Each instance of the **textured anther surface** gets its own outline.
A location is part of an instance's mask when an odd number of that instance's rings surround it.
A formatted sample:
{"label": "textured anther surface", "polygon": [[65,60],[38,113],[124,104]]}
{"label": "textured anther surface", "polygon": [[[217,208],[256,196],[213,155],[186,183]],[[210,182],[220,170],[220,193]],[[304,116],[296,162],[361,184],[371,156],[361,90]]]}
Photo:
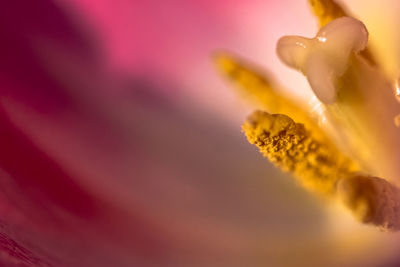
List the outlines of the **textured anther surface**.
{"label": "textured anther surface", "polygon": [[271,114],[260,111],[255,111],[247,120],[243,125],[242,128],[249,142],[257,146],[262,154],[284,171],[292,172],[304,186],[314,191],[326,194],[335,193],[335,183],[341,178],[346,177],[356,169],[351,161],[342,155],[333,147],[315,140],[305,128],[303,124],[297,123],[287,116],[282,114]]}

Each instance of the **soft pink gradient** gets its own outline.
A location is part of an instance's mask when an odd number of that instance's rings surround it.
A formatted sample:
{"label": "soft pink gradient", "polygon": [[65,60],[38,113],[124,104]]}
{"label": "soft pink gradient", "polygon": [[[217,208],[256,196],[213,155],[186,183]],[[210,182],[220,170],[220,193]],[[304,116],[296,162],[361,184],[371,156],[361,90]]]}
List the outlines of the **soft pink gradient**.
{"label": "soft pink gradient", "polygon": [[212,111],[239,122],[247,111],[244,107],[240,113],[232,114],[231,110],[237,109],[237,100],[223,82],[216,74],[210,59],[212,53],[222,49],[227,49],[242,55],[260,65],[273,70],[288,78],[281,80],[285,86],[299,88],[294,93],[306,99],[310,92],[305,80],[297,73],[283,66],[275,55],[275,43],[285,33],[312,35],[316,28],[308,7],[306,1],[236,1],[232,0],[218,1],[193,1],[169,0],[162,3],[158,1],[126,1],[122,0],[112,1],[108,0],[96,1],[88,0],[84,1],[64,1],[63,5],[81,14],[96,31],[105,64],[109,71],[131,73],[147,76],[157,72],[157,76],[166,77],[184,89],[176,95],[177,100],[184,102],[188,100]]}
{"label": "soft pink gradient", "polygon": [[237,52],[283,76],[279,77],[285,85],[306,85],[295,73],[284,68],[275,57],[275,41],[284,33],[312,35],[315,26],[305,4],[298,1],[144,1],[112,0],[82,1],[19,0],[7,2],[0,11],[1,44],[0,49],[0,144],[0,266],[301,266],[361,266],[392,260],[391,251],[376,249],[383,244],[390,244],[391,238],[355,224],[350,218],[331,218],[324,205],[298,188],[291,179],[270,166],[245,140],[238,126],[249,107],[238,103],[229,89],[215,73],[209,55],[216,49],[227,49]]}

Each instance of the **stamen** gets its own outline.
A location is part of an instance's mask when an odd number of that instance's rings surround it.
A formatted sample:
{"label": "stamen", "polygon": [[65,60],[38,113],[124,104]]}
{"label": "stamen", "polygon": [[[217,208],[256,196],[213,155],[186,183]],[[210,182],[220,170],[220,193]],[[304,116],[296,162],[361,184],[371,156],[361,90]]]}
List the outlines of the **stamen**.
{"label": "stamen", "polygon": [[241,59],[239,59],[233,55],[223,52],[225,53],[218,53],[214,55],[214,60],[219,70],[232,81],[236,83],[241,94],[243,94],[262,109],[271,113],[279,113],[286,114],[298,122],[305,124],[315,137],[322,141],[327,139],[325,135],[318,125],[317,119],[314,120],[304,108],[296,103],[288,97],[282,94],[282,90],[272,83],[270,78],[255,67]]}
{"label": "stamen", "polygon": [[284,171],[293,173],[302,185],[311,190],[330,196],[338,196],[358,220],[364,223],[372,224],[385,230],[394,231],[400,230],[400,189],[383,179],[364,175],[353,175],[359,169],[352,161],[341,154],[333,146],[316,141],[305,128],[303,124],[296,123],[286,115],[280,114],[271,114],[260,111],[255,111],[242,126],[249,142],[256,145],[264,156]]}
{"label": "stamen", "polygon": [[265,73],[261,74],[261,72],[254,67],[250,67],[241,60],[232,55],[225,52],[214,54],[214,60],[219,70],[224,75],[237,84],[241,94],[245,94],[246,97],[251,99],[251,101],[256,103],[269,110],[279,110],[288,104],[298,106],[293,103],[289,103],[290,101],[284,98],[278,91],[272,83],[270,78]]}
{"label": "stamen", "polygon": [[317,17],[319,19],[319,23],[321,27],[324,26],[333,20],[344,16],[348,16],[343,8],[335,2],[331,0],[309,0],[309,2],[312,8],[314,13]]}
{"label": "stamen", "polygon": [[338,79],[346,71],[352,53],[358,53],[366,47],[368,39],[368,33],[364,25],[359,21],[353,18],[347,17],[343,17],[333,21],[319,30],[315,38],[311,39],[297,36],[285,36],[278,41],[277,49],[277,53],[279,57],[284,63],[293,68],[300,70],[307,78],[312,89],[317,97],[326,104],[331,104],[335,102],[336,98],[337,88],[336,83]]}
{"label": "stamen", "polygon": [[400,230],[400,191],[397,187],[385,180],[380,178],[360,175],[356,175],[342,180],[338,183],[338,194],[347,207],[351,209],[354,215],[359,221],[377,226],[385,230],[394,231]]}
{"label": "stamen", "polygon": [[256,145],[264,156],[284,171],[293,173],[305,187],[314,191],[325,194],[334,194],[336,182],[340,179],[348,176],[357,169],[356,165],[350,160],[341,154],[333,146],[317,141],[305,128],[303,124],[296,123],[288,116],[281,114],[271,114],[260,111],[255,111],[242,126],[242,128],[249,142]]}

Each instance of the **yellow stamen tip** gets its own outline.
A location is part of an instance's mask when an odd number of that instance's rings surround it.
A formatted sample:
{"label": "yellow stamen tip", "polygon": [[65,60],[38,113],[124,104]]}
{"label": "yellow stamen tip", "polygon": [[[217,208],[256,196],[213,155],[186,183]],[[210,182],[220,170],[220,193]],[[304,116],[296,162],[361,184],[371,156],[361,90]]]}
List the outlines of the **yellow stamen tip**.
{"label": "yellow stamen tip", "polygon": [[237,68],[237,64],[234,60],[233,57],[226,53],[220,52],[222,53],[215,53],[213,56],[214,61],[219,69],[223,72],[228,74],[232,74],[235,70]]}
{"label": "yellow stamen tip", "polygon": [[355,170],[355,165],[348,159],[343,156],[333,147],[328,144],[322,143],[312,137],[311,133],[305,129],[304,124],[296,123],[289,117],[282,114],[271,114],[260,111],[255,111],[247,120],[243,125],[242,128],[249,142],[256,145],[264,156],[284,171],[292,172],[306,188],[325,194],[332,194],[335,190],[335,185],[338,180],[347,176]]}
{"label": "yellow stamen tip", "polygon": [[343,8],[338,4],[332,0],[309,0],[309,4],[310,4],[314,13],[317,17],[319,19],[319,23],[321,27],[324,26],[333,20],[347,15],[347,14]]}
{"label": "yellow stamen tip", "polygon": [[218,69],[223,75],[227,77],[238,85],[242,92],[251,97],[256,102],[260,102],[267,105],[271,104],[275,99],[271,99],[277,95],[269,77],[254,66],[250,66],[242,60],[226,52],[222,52],[216,53],[213,56],[214,61]]}
{"label": "yellow stamen tip", "polygon": [[283,94],[281,89],[276,87],[268,76],[259,69],[229,53],[223,52],[221,53],[215,53],[213,57],[215,63],[219,71],[237,85],[236,87],[241,95],[250,100],[251,103],[261,109],[271,113],[280,113],[288,115],[297,121],[306,124],[308,127],[318,139],[326,139],[325,135],[314,120],[305,109],[290,98]]}

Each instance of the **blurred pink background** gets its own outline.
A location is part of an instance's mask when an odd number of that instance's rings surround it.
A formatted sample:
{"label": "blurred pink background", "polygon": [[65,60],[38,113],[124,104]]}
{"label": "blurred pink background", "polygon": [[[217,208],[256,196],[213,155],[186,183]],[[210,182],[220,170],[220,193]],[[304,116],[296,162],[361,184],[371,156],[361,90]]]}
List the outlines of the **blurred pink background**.
{"label": "blurred pink background", "polygon": [[306,266],[396,266],[397,235],[389,235],[355,223],[348,214],[308,194],[259,155],[255,148],[249,145],[240,131],[240,124],[252,108],[238,99],[224,79],[219,77],[212,64],[210,55],[215,51],[225,49],[235,52],[275,73],[278,80],[295,94],[306,101],[310,94],[306,81],[301,75],[283,66],[275,55],[275,42],[284,34],[313,35],[318,28],[305,1],[242,1],[228,0],[224,1],[50,0],[16,0],[7,2],[0,11],[0,135],[0,262],[2,266]]}

